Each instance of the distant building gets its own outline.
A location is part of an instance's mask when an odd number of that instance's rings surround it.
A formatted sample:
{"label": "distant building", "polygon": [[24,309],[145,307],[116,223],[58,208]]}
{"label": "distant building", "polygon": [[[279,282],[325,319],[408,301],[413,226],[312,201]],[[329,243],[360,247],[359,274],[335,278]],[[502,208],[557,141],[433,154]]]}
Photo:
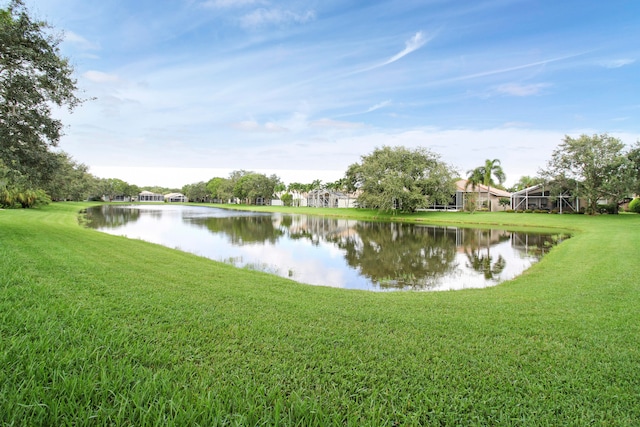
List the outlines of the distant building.
{"label": "distant building", "polygon": [[480,184],[473,186],[465,179],[456,180],[456,191],[452,196],[448,204],[440,205],[434,204],[429,206],[430,209],[439,210],[461,211],[465,209],[465,205],[471,200],[475,200],[477,209],[496,211],[502,211],[510,208],[509,204],[504,205],[500,203],[501,199],[509,199],[511,202],[511,193],[501,189],[487,186]]}
{"label": "distant building", "polygon": [[184,203],[189,201],[189,199],[184,195],[180,193],[170,193],[165,195],[164,196],[164,200],[167,202],[172,203],[179,202]]}
{"label": "distant building", "polygon": [[517,210],[540,210],[555,211],[559,213],[570,212],[579,212],[581,205],[581,200],[577,197],[573,195],[569,189],[563,189],[557,194],[551,195],[551,185],[547,184],[538,184],[519,191],[512,194],[511,199],[512,209]]}
{"label": "distant building", "polygon": [[351,195],[340,192],[323,189],[318,190],[313,190],[307,193],[306,202],[306,206],[311,207],[320,207],[343,208],[355,208],[356,198]]}
{"label": "distant building", "polygon": [[148,191],[142,191],[138,196],[138,201],[141,202],[164,202],[164,196],[161,194],[155,193]]}

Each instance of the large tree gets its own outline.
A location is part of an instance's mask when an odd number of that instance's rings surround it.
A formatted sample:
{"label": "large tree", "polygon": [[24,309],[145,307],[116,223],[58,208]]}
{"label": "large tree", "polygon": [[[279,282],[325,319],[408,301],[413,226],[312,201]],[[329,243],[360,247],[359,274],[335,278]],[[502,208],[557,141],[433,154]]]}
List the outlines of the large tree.
{"label": "large tree", "polygon": [[71,200],[78,201],[98,196],[98,179],[88,172],[88,167],[75,161],[65,152],[55,153],[58,163],[50,180],[41,187],[48,193],[52,200],[57,201]]}
{"label": "large tree", "polygon": [[75,108],[81,101],[76,95],[76,81],[73,77],[73,70],[66,58],[62,56],[59,49],[60,36],[52,35],[49,26],[45,23],[31,18],[22,0],[12,0],[7,9],[0,9],[0,158],[8,169],[13,179],[23,179],[33,186],[41,186],[48,181],[59,163],[51,148],[57,146],[62,134],[62,122],[52,116],[52,106]]}
{"label": "large tree", "polygon": [[412,150],[401,146],[397,147],[384,147],[375,149],[371,154],[362,157],[360,163],[351,164],[346,173],[346,179],[351,190],[359,190],[358,206],[388,211],[398,209],[404,211],[414,211],[434,203],[447,203],[455,192],[455,174],[451,167],[440,160],[439,156],[424,148],[419,148]]}
{"label": "large tree", "polygon": [[192,202],[208,202],[211,197],[207,185],[208,184],[203,181],[199,182],[185,185],[182,188],[182,193]]}
{"label": "large tree", "polygon": [[636,195],[640,195],[640,141],[638,141],[633,148],[629,151],[628,156],[632,170],[633,179],[632,192]]}
{"label": "large tree", "polygon": [[624,151],[625,143],[607,134],[595,134],[591,136],[584,134],[577,138],[566,136],[563,141],[553,153],[546,170],[542,171],[543,175],[548,179],[560,184],[567,182],[577,183],[576,195],[580,197],[587,199],[588,205],[587,211],[594,214],[597,210],[597,205],[600,200],[605,200],[611,203],[617,203],[631,193],[634,180],[634,172],[632,162]]}

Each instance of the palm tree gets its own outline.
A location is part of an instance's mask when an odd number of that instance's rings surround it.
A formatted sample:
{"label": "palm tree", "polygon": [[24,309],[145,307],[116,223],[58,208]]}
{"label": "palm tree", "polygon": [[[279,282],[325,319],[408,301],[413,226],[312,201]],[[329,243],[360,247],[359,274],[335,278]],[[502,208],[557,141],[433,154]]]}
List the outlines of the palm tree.
{"label": "palm tree", "polygon": [[475,202],[469,203],[469,210],[473,213],[479,202],[480,197],[480,192],[479,185],[483,182],[484,178],[484,174],[481,166],[477,168],[467,171],[468,176],[467,179],[467,183],[465,189],[467,189],[470,185],[473,192],[478,186],[478,198]]}
{"label": "palm tree", "polygon": [[[491,211],[490,192],[491,185],[496,185],[492,177],[495,177],[500,185],[505,181],[506,177],[502,168],[501,167],[499,159],[492,159],[494,160],[486,159],[484,165],[476,168],[468,172],[470,174],[468,179],[470,183],[472,179],[476,181],[481,178],[481,183],[487,187],[487,200],[489,211]],[[472,184],[472,188],[475,188],[476,182]]]}

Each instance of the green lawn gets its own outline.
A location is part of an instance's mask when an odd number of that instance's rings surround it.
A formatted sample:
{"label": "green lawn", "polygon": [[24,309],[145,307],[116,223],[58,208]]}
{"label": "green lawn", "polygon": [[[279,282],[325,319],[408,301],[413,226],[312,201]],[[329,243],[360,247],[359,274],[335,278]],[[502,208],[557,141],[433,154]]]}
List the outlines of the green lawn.
{"label": "green lawn", "polygon": [[[68,203],[35,210],[0,210],[0,425],[243,425],[383,425],[638,425],[640,418],[640,215],[597,216],[496,213],[425,213],[393,219],[569,230],[574,234],[519,278],[489,289],[430,293],[405,292],[377,293],[310,286],[223,264],[148,243],[108,235],[79,227],[77,213],[85,205]],[[355,216],[363,219],[378,216],[374,211],[299,209],[292,212]]]}

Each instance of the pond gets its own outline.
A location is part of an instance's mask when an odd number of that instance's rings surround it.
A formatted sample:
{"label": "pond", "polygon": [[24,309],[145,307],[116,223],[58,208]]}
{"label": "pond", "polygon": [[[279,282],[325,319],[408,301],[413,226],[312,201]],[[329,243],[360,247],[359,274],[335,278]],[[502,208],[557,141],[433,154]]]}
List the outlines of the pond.
{"label": "pond", "polygon": [[104,232],[159,244],[237,266],[267,272],[308,284],[379,291],[398,290],[452,290],[492,286],[519,275],[537,261],[555,244],[565,236],[494,229],[476,229],[390,222],[371,222],[315,216],[252,212],[187,205],[105,205],[87,209],[88,226]]}

